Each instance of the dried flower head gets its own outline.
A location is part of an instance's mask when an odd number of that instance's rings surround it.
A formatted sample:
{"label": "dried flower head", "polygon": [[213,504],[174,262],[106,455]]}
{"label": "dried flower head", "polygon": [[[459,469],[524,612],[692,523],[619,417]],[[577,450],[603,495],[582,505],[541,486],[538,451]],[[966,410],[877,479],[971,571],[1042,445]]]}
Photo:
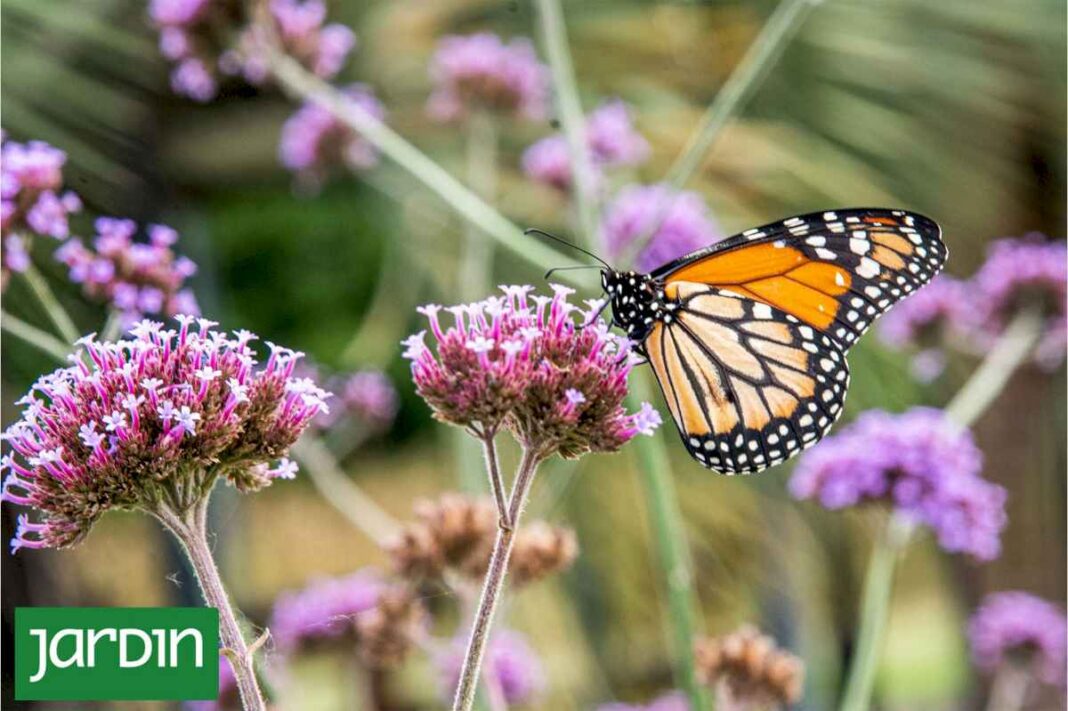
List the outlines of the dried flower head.
{"label": "dried flower head", "polygon": [[595,711],[690,711],[691,707],[687,698],[682,692],[672,691],[660,696],[646,704],[635,704],[615,702],[599,705]]}
{"label": "dried flower head", "polygon": [[359,654],[364,663],[371,668],[387,668],[399,665],[426,635],[429,618],[421,601],[407,586],[392,586],[382,591],[374,608],[357,616],[356,621]]}
{"label": "dried flower head", "polygon": [[549,96],[548,69],[539,61],[529,40],[516,37],[506,44],[497,34],[480,33],[467,36],[449,36],[441,39],[430,62],[430,74],[435,88],[428,102],[428,111],[433,118],[442,121],[460,120],[473,110],[485,110],[520,118],[537,120],[545,115]]}
{"label": "dried flower head", "polygon": [[122,313],[126,324],[131,325],[145,315],[173,317],[178,314],[199,314],[197,303],[191,290],[183,288],[186,280],[196,272],[196,264],[184,256],[179,256],[171,249],[179,237],[176,231],[164,225],[150,225],[147,229],[147,242],[134,241],[138,226],[131,219],[100,218],[95,221],[96,234],[92,248],[88,248],[77,238],[70,238],[54,255],[68,267],[71,281],[82,284],[85,294],[92,299],[103,301]]}
{"label": "dried flower head", "polygon": [[303,648],[327,643],[354,644],[356,640],[356,620],[359,615],[373,609],[386,586],[378,574],[369,570],[362,570],[346,577],[321,579],[313,582],[302,590],[284,593],[275,602],[269,626],[274,642],[282,654],[291,654]]}
{"label": "dried flower head", "polygon": [[1036,363],[1050,371],[1063,363],[1068,337],[1068,251],[1063,241],[1048,242],[1042,235],[1032,234],[1020,239],[1002,239],[990,244],[986,261],[971,280],[979,296],[980,311],[976,320],[987,344],[991,344],[1004,329],[1014,314],[1024,308],[1035,308],[1045,320],[1044,334],[1035,351]]}
{"label": "dried flower head", "polygon": [[179,329],[164,329],[162,324],[143,320],[132,329],[130,338],[102,344],[91,335],[78,341],[83,348],[71,358],[73,365],[39,378],[28,394],[19,401],[24,413],[2,434],[9,450],[3,457],[2,470],[7,472],[0,499],[39,510],[41,517],[36,523],[22,515],[12,548],[70,547],[84,538],[100,516],[110,509],[185,510],[203,501],[219,476],[244,492],[261,488],[278,478],[293,478],[297,467],[284,457],[315,415],[326,408],[327,393],[308,382],[290,376],[301,354],[272,344],[267,362],[259,368],[250,343],[256,336],[241,330],[229,337],[208,320],[179,315]]}
{"label": "dried flower head", "polygon": [[1021,591],[1008,591],[988,595],[971,619],[968,630],[973,656],[977,665],[987,671],[994,671],[1004,663],[1014,663],[1026,667],[1039,679],[1047,684],[1064,687],[1066,682],[1066,636],[1068,632],[1064,610],[1036,596]]}
{"label": "dried flower head", "polygon": [[[586,138],[593,167],[599,170],[640,164],[649,156],[649,144],[633,127],[627,107],[621,100],[616,99],[605,103],[589,115],[586,122]],[[540,140],[528,148],[523,154],[522,165],[524,172],[532,179],[563,191],[569,190],[571,183],[571,162],[569,148],[565,137],[558,133]]]}
{"label": "dried flower head", "polygon": [[720,240],[724,236],[712,218],[703,198],[697,192],[679,191],[665,184],[652,185],[633,185],[622,188],[608,206],[603,221],[603,228],[607,251],[611,259],[619,260],[635,249],[637,240],[646,240],[635,258],[635,268],[648,272],[667,262]]}
{"label": "dried flower head", "polygon": [[949,552],[965,552],[982,561],[996,558],[1000,550],[1000,533],[1006,522],[1004,489],[981,478],[982,456],[969,431],[948,419],[941,411],[929,408],[916,408],[899,415],[870,410],[838,434],[827,438],[803,456],[796,467],[788,486],[796,498],[817,499],[826,508],[837,509],[873,501],[889,502],[902,515],[932,528],[941,546]]}
{"label": "dried flower head", "polygon": [[[447,309],[454,317],[454,324],[446,327],[439,318],[440,306],[430,305],[420,309],[429,319],[435,349],[425,343],[426,331],[415,334],[404,342],[418,394],[428,403],[437,419],[466,428],[482,438],[491,435],[506,426],[526,449],[543,458],[556,452],[569,459],[590,451],[613,452],[639,433],[650,433],[661,422],[658,414],[646,403],[637,414],[627,414],[622,406],[630,365],[628,341],[612,334],[603,320],[594,317],[594,308],[584,312],[567,301],[570,289],[555,285],[553,297],[532,296],[533,286],[502,286],[505,296]],[[577,314],[587,326],[579,327],[573,318]]]}
{"label": "dried flower head", "polygon": [[[494,684],[507,704],[513,706],[528,704],[545,688],[545,677],[541,661],[524,636],[517,632],[505,629],[493,632],[485,653],[483,665],[483,674],[487,684]],[[462,635],[457,637],[445,651],[437,655],[435,659],[442,681],[442,695],[445,700],[452,700],[459,679],[468,635]]]}
{"label": "dried flower head", "polygon": [[81,202],[75,193],[63,190],[63,167],[66,161],[66,153],[40,141],[23,143],[7,140],[6,134],[0,131],[0,237],[2,241],[2,270],[4,284],[10,272],[23,272],[29,267],[29,238],[35,234],[64,239],[69,236],[69,215],[80,210]]}
{"label": "dried flower head", "polygon": [[720,686],[739,708],[757,709],[796,703],[801,697],[804,678],[804,666],[799,658],[777,647],[773,639],[750,626],[744,626],[734,632],[720,637],[697,640],[695,647],[695,663],[698,675],[705,684]]}
{"label": "dried flower head", "polygon": [[[378,152],[368,141],[337,119],[331,111],[314,102],[304,104],[283,126],[280,139],[279,156],[283,165],[309,183],[316,184],[322,181],[332,167],[343,166],[353,169],[366,169],[375,166],[378,161]],[[385,109],[369,87],[362,84],[353,84],[342,91],[353,102],[375,118],[381,119],[385,118]]]}
{"label": "dried flower head", "polygon": [[[447,571],[478,580],[487,570],[498,525],[498,515],[495,505],[489,499],[469,497],[449,492],[434,501],[420,501],[415,506],[417,521],[407,526],[387,548],[398,574],[412,580],[441,578]],[[570,567],[578,553],[577,540],[573,530],[552,526],[543,521],[535,521],[517,529],[509,566],[510,579],[515,586],[535,582]]]}

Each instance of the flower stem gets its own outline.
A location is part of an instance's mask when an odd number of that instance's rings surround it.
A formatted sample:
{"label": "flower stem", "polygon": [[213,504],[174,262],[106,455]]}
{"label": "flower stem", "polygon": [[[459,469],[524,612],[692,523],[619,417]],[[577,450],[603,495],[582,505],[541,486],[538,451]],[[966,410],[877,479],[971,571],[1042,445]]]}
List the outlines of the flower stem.
{"label": "flower stem", "polygon": [[292,454],[304,465],[309,477],[323,498],[345,517],[358,529],[375,542],[381,544],[389,540],[400,531],[401,525],[388,513],[384,510],[343,472],[332,454],[322,441],[307,434],[291,447]]}
{"label": "flower stem", "polygon": [[665,180],[676,188],[681,188],[698,169],[720,132],[752,92],[766,76],[785,48],[787,40],[793,36],[807,15],[822,0],[782,0],[746,53],[738,66],[734,69],[705,112],[683,151],[668,171]]}
{"label": "flower stem", "polygon": [[1032,680],[1031,672],[1027,668],[1011,662],[1001,664],[992,682],[988,703],[986,707],[987,711],[1019,711],[1024,708]]}
{"label": "flower stem", "polygon": [[[539,267],[578,264],[574,260],[524,235],[520,228],[404,138],[342,94],[334,87],[310,73],[276,47],[264,48],[264,56],[277,83],[293,97],[320,105],[347,126],[356,131],[425,186],[441,197],[444,202],[511,252]],[[575,277],[564,272],[562,278],[578,284]]]}
{"label": "flower stem", "polygon": [[156,514],[164,524],[178,539],[187,555],[195,573],[206,603],[219,611],[220,635],[224,647],[222,651],[229,659],[245,711],[266,711],[266,705],[255,672],[253,657],[242,633],[238,618],[224,587],[207,540],[207,498],[206,495],[182,513],[162,504]]}
{"label": "flower stem", "polygon": [[43,275],[31,264],[22,274],[33,292],[38,299],[62,338],[70,344],[74,343],[80,336],[77,328],[52,291]]}
{"label": "flower stem", "polygon": [[[676,492],[671,476],[669,460],[662,440],[658,434],[651,437],[637,437],[632,444],[638,456],[648,509],[668,604],[674,650],[676,681],[689,697],[690,707],[693,711],[702,711],[710,706],[709,696],[696,677],[694,661],[694,642],[700,614],[700,609],[693,585],[692,563]],[[634,378],[629,406],[634,409],[651,395],[647,377]]]}
{"label": "flower stem", "polygon": [[499,462],[495,444],[495,439],[492,433],[486,433],[482,438],[483,453],[487,472],[497,508],[499,517],[499,525],[503,528],[512,528],[512,523],[509,515],[508,504],[506,499],[505,486],[500,471]]}
{"label": "flower stem", "polygon": [[[885,532],[874,548],[866,574],[857,634],[856,652],[850,666],[841,711],[866,711],[869,707],[886,625],[892,583],[898,555],[910,539],[913,525],[899,516],[893,514],[887,522]],[[1025,311],[1016,315],[969,379],[945,408],[946,415],[963,426],[969,426],[993,403],[1013,374],[1027,359],[1041,335],[1042,322],[1035,312]]]}
{"label": "flower stem", "polygon": [[101,340],[105,342],[110,342],[116,340],[122,333],[123,316],[117,309],[110,309],[104,326],[101,332]]}
{"label": "flower stem", "polygon": [[70,347],[54,336],[6,312],[0,312],[0,328],[5,331],[31,345],[54,358],[61,364],[66,365],[68,362],[67,358],[70,353]]}
{"label": "flower stem", "polygon": [[549,63],[556,102],[563,130],[569,149],[574,179],[572,187],[574,199],[587,244],[596,245],[600,239],[599,214],[594,187],[593,170],[586,138],[585,120],[579,97],[561,4],[559,0],[537,0],[536,4],[542,37]]}
{"label": "flower stem", "polygon": [[878,659],[882,649],[896,564],[899,556],[911,537],[912,524],[895,514],[890,514],[883,532],[872,551],[864,584],[855,651],[840,711],[868,711],[877,668]]}
{"label": "flower stem", "polygon": [[512,526],[508,528],[499,527],[497,533],[489,566],[484,582],[481,596],[474,620],[453,705],[453,711],[470,711],[473,705],[482,662],[494,615],[502,592],[514,540],[514,535],[531,484],[541,459],[532,449],[525,449],[517,470],[509,502],[508,513]]}

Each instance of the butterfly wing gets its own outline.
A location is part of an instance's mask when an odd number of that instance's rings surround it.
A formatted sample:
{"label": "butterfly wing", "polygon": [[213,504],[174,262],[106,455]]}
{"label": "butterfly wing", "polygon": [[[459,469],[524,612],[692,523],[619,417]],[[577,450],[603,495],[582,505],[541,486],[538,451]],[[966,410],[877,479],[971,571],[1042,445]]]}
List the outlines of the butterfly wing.
{"label": "butterfly wing", "polygon": [[942,268],[947,254],[937,224],[922,215],[897,210],[855,209],[802,215],[751,230],[663,266],[650,275],[662,285],[668,316],[654,327],[644,345],[687,449],[701,464],[724,473],[752,473],[782,461],[820,440],[841,413],[849,376],[845,354],[880,314],[931,279]]}
{"label": "butterfly wing", "polygon": [[902,298],[929,281],[943,267],[947,254],[938,225],[922,215],[899,210],[851,209],[803,215],[756,228],[665,265],[650,276],[665,283],[690,282],[709,284],[775,307],[824,332],[848,349],[875,319]]}
{"label": "butterfly wing", "polygon": [[729,291],[690,282],[675,282],[664,290],[672,316],[656,324],[643,345],[663,391],[673,418],[690,454],[705,466],[726,474],[755,473],[782,461],[819,440],[840,414],[849,376],[844,350],[835,340],[788,313]]}

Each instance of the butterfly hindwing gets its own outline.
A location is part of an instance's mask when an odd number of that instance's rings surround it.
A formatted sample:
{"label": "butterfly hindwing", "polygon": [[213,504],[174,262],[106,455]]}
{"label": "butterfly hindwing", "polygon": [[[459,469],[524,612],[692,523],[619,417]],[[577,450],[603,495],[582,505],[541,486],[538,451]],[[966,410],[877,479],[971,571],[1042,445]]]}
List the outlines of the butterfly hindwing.
{"label": "butterfly hindwing", "polygon": [[693,282],[673,281],[664,288],[665,318],[655,324],[644,343],[645,349],[686,447],[693,457],[707,467],[728,474],[757,472],[782,461],[819,440],[840,414],[849,377],[844,348],[833,338],[786,312],[731,291]]}

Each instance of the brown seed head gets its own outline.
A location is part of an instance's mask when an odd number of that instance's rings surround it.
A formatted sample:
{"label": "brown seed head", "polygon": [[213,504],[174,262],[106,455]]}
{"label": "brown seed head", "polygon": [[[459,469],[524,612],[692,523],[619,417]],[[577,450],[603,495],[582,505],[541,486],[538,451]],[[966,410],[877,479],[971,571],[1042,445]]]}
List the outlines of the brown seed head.
{"label": "brown seed head", "polygon": [[543,521],[536,521],[518,530],[509,566],[512,584],[517,585],[533,582],[569,568],[578,554],[577,537],[572,529],[553,526]]}
{"label": "brown seed head", "polygon": [[740,705],[758,708],[770,705],[776,707],[797,702],[800,698],[803,686],[804,668],[800,658],[778,648],[772,638],[747,625],[730,634],[715,638],[700,639],[695,646],[697,672],[704,683],[719,686]]}
{"label": "brown seed head", "polygon": [[355,622],[358,638],[357,646],[362,659],[370,668],[387,668],[400,664],[426,631],[428,616],[420,600],[405,586],[397,586],[382,592],[375,608],[359,615]]}

